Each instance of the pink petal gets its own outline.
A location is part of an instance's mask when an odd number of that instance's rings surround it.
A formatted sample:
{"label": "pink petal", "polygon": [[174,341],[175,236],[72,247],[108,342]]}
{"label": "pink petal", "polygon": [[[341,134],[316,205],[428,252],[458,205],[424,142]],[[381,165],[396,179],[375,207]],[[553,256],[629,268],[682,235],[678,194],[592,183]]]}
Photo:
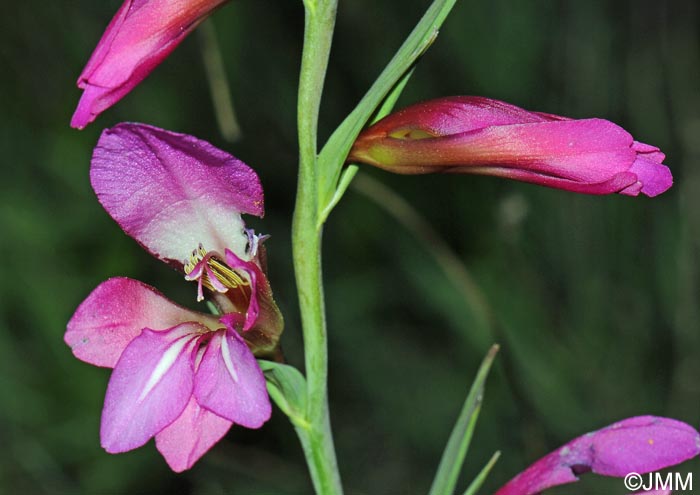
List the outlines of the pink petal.
{"label": "pink petal", "polygon": [[394,137],[400,136],[403,130],[419,130],[434,136],[442,136],[458,134],[486,127],[548,121],[555,119],[562,119],[561,117],[531,112],[501,101],[481,97],[469,96],[456,96],[436,99],[412,105],[386,117],[372,127],[373,134],[385,136],[390,135]]}
{"label": "pink petal", "polygon": [[78,80],[78,86],[85,90],[71,122],[72,127],[82,128],[95,119],[98,114],[118,101],[140,82],[177,47],[184,38],[217,7],[226,0],[126,0],[110,23]]}
{"label": "pink petal", "polygon": [[195,321],[217,325],[215,318],[188,310],[170,301],[154,288],[135,280],[126,278],[112,278],[102,283],[81,303],[68,324],[64,339],[77,358],[97,366],[114,367],[122,353],[129,343],[141,333],[142,329],[147,327],[157,330],[167,329],[184,322]]}
{"label": "pink petal", "polygon": [[540,173],[504,167],[474,167],[466,169],[460,169],[455,173],[471,173],[506,178],[579,193],[599,195],[617,193],[635,196],[640,192],[642,185],[635,174],[628,172],[620,172],[609,179],[601,182],[581,182],[569,179],[549,176]]}
{"label": "pink petal", "polygon": [[175,133],[142,124],[120,124],[103,132],[94,151],[91,169],[91,182],[100,202],[125,231],[158,258],[181,265],[201,243],[206,251],[224,252],[227,247],[242,257],[248,240],[240,214],[245,213],[263,216],[263,193],[258,177],[252,169],[239,160],[206,142],[187,135]]}
{"label": "pink petal", "polygon": [[[249,269],[249,273],[254,273],[254,297],[251,297],[245,317],[242,335],[251,350],[259,357],[269,357],[274,358],[278,351],[278,343],[284,327],[284,321],[281,313],[274,300],[269,281],[265,273],[259,266],[264,266],[265,252],[264,246],[258,246],[255,262],[245,262]],[[239,323],[225,321],[223,317],[219,320],[231,329],[239,328]],[[234,260],[228,259],[228,263],[235,263]]]}
{"label": "pink petal", "polygon": [[233,423],[199,406],[192,396],[181,416],[156,435],[156,447],[161,453],[172,470],[179,473],[190,468],[214,445],[223,438]]}
{"label": "pink petal", "polygon": [[207,329],[195,323],[185,323],[166,331],[154,331],[147,328],[127,346],[114,369],[107,390],[102,416],[100,436],[102,445],[109,453],[119,453],[139,447],[179,417],[185,408],[192,394],[194,379],[194,356],[198,339]]}
{"label": "pink petal", "polygon": [[200,405],[218,415],[248,428],[259,428],[271,416],[271,408],[264,377],[253,355],[241,337],[235,331],[217,331],[209,343],[196,374],[194,395]]}
{"label": "pink petal", "polygon": [[[635,151],[639,153],[650,154],[655,154],[659,153],[663,156],[658,147],[637,141],[635,140],[632,145],[632,147]],[[663,161],[663,157],[659,162]]]}
{"label": "pink petal", "polygon": [[263,287],[259,285],[258,280],[265,277],[263,273],[256,264],[252,261],[247,262],[242,260],[227,248],[225,254],[226,261],[229,266],[235,270],[244,271],[248,276],[250,284],[250,300],[246,312],[246,316],[243,327],[243,332],[251,329],[256,322],[260,312],[260,305],[258,299],[258,292]]}
{"label": "pink petal", "polygon": [[537,494],[548,488],[577,481],[577,475],[588,471],[607,476],[623,477],[629,473],[634,472],[642,474],[662,469],[682,462],[700,454],[700,433],[687,424],[671,419],[649,416],[641,416],[624,420],[602,429],[577,438],[555,451],[542,458],[510,481],[499,490],[495,495],[530,495]]}
{"label": "pink petal", "polygon": [[655,160],[653,156],[651,158],[647,155],[639,154],[629,171],[635,174],[642,185],[641,192],[650,197],[656,196],[668,190],[673,185],[673,178],[670,169],[666,166]]}

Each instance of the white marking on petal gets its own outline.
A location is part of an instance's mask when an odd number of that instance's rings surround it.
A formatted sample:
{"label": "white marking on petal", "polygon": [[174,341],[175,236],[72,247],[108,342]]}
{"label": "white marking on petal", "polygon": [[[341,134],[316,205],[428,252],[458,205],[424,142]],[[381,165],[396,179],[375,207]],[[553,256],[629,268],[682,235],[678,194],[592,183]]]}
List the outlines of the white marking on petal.
{"label": "white marking on petal", "polygon": [[147,382],[138,399],[140,403],[153,389],[173,365],[183,348],[192,340],[193,336],[188,334],[173,342],[163,355],[152,372]]}
{"label": "white marking on petal", "polygon": [[224,362],[225,365],[234,382],[238,382],[238,376],[231,359],[229,345],[228,347],[227,337],[225,334],[222,339],[221,347],[221,351]]}

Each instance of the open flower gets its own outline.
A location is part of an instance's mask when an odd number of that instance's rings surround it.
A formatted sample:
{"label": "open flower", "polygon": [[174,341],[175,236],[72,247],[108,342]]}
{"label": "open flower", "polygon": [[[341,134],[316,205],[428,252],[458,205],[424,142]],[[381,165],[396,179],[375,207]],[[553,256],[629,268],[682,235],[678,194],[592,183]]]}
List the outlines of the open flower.
{"label": "open flower", "polygon": [[615,477],[624,477],[630,473],[644,474],[662,469],[683,462],[700,454],[700,434],[692,427],[682,422],[667,418],[648,416],[641,416],[626,419],[604,428],[584,435],[575,439],[537,461],[497,491],[495,495],[534,495],[552,487],[578,481],[577,475],[588,472]]}
{"label": "open flower", "polygon": [[220,312],[216,315],[198,313],[177,305],[149,286],[128,278],[113,278],[99,285],[77,310],[68,325],[65,340],[79,359],[95,365],[114,368],[106,394],[101,424],[101,444],[108,452],[117,453],[137,448],[155,436],[156,445],[172,469],[179,472],[190,467],[235,424],[258,429],[270,417],[271,409],[264,378],[254,356],[272,355],[276,350],[283,323],[261,264],[264,249],[259,245],[262,238],[245,229],[240,213],[263,215],[263,194],[257,175],[241,161],[199,139],[139,124],[122,124],[104,131],[92,156],[91,181],[101,203],[122,228],[155,256],[182,270],[186,279],[197,282],[197,300],[209,296]]}
{"label": "open flower", "polygon": [[111,21],[79,78],[77,84],[84,92],[71,121],[71,127],[83,128],[92,121],[102,112],[117,102],[137,85],[178,46],[181,41],[216,8],[227,0],[126,0]]}
{"label": "open flower", "polygon": [[436,172],[490,175],[509,178],[580,193],[601,194],[617,193],[636,196],[640,193],[655,197],[672,186],[672,177],[668,167],[662,164],[665,155],[656,147],[635,141],[629,133],[612,122],[600,119],[572,119],[544,113],[528,111],[500,101],[479,97],[464,96],[436,99],[413,105],[386,117],[362,132],[351,150],[348,161],[373,165],[396,173],[419,174]]}

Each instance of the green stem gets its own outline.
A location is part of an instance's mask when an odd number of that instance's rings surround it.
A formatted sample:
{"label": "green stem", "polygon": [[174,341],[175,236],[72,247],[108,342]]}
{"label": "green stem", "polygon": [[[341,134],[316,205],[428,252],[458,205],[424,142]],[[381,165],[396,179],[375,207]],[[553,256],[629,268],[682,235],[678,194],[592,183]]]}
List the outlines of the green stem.
{"label": "green stem", "polygon": [[317,131],[320,102],[329,56],[336,14],[337,0],[305,0],[306,20],[298,99],[298,130],[300,157],[299,179],[292,231],[294,265],[298,292],[304,340],[307,389],[307,401],[306,420],[309,425],[297,428],[317,495],[341,495],[342,490],[331,433],[327,395],[327,339],[321,269],[321,246],[322,230],[319,221],[319,191],[317,171]]}

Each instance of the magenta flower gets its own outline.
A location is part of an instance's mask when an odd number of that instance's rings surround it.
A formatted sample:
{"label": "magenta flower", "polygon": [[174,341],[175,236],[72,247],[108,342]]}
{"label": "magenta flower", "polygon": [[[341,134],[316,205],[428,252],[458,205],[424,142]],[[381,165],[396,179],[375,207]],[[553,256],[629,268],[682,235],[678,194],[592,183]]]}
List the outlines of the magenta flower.
{"label": "magenta flower", "polygon": [[122,228],[155,256],[184,271],[186,280],[197,281],[197,299],[209,295],[221,314],[213,316],[180,307],[149,286],[128,278],[114,278],[100,284],[76,311],[68,325],[65,340],[77,358],[94,365],[114,368],[107,390],[100,431],[102,446],[112,454],[138,448],[155,436],[157,447],[174,471],[187,470],[235,424],[258,429],[270,417],[271,409],[264,378],[254,356],[274,354],[282,329],[282,319],[261,266],[261,238],[244,229],[241,213],[263,216],[263,194],[257,175],[241,161],[199,139],[139,124],[122,124],[103,132],[92,158],[91,181],[101,203]]}
{"label": "magenta flower", "polygon": [[102,112],[117,102],[137,85],[177,47],[179,43],[215,9],[227,0],[126,0],[122,5],[108,26],[77,82],[78,87],[85,90],[71,121],[71,126],[81,129],[91,122]]}
{"label": "magenta flower", "polygon": [[659,470],[683,462],[700,454],[700,433],[685,423],[671,419],[651,416],[640,416],[626,419],[604,428],[587,434],[575,439],[537,461],[497,491],[495,495],[534,495],[552,487],[578,481],[578,474],[590,472],[606,476],[623,477],[630,473],[643,474]]}
{"label": "magenta flower", "polygon": [[673,184],[669,168],[662,164],[665,155],[656,147],[635,141],[629,133],[612,122],[600,119],[571,119],[554,115],[527,111],[506,103],[481,97],[449,97],[416,104],[388,116],[362,132],[352,148],[348,161],[373,165],[396,173],[421,174],[434,172],[482,174],[509,178],[580,193],[599,194],[618,193],[637,196],[640,192],[648,196],[655,196],[667,190]]}

